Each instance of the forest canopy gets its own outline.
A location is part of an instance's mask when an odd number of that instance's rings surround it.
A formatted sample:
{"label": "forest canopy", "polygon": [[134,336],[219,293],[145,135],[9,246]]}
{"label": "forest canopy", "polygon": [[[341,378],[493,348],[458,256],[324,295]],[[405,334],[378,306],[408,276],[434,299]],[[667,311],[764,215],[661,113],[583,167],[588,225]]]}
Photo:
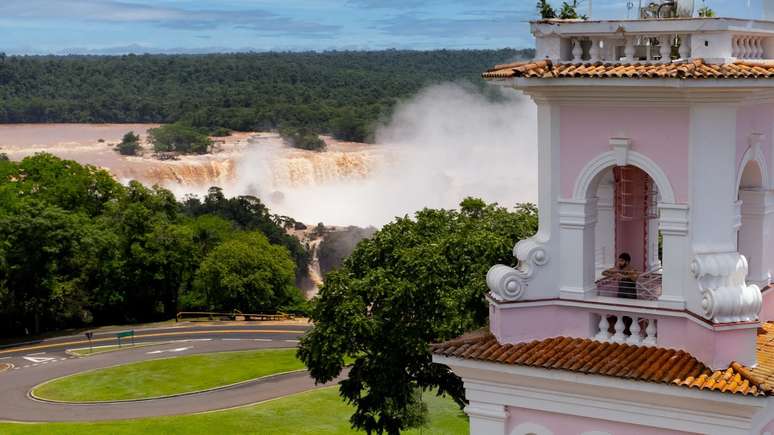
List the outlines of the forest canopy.
{"label": "forest canopy", "polygon": [[493,50],[381,51],[359,52],[246,53],[194,55],[54,56],[8,56],[0,59],[0,123],[80,122],[85,123],[182,122],[189,126],[220,134],[226,129],[241,131],[267,131],[282,127],[305,128],[316,133],[329,133],[342,140],[365,141],[372,137],[374,124],[382,117],[388,116],[397,102],[409,97],[427,85],[451,81],[466,81],[481,84],[480,73],[496,64],[533,56],[533,50]]}
{"label": "forest canopy", "polygon": [[226,198],[218,188],[212,188],[203,199],[191,197],[180,203],[170,191],[158,187],[148,188],[135,181],[124,187],[103,170],[46,154],[37,154],[17,162],[0,159],[0,330],[3,335],[18,335],[68,327],[102,324],[147,321],[172,318],[181,309],[256,312],[295,311],[304,305],[301,294],[294,285],[296,272],[306,270],[308,255],[298,240],[286,234],[284,228],[295,225],[292,219],[272,214],[258,198],[247,196]]}

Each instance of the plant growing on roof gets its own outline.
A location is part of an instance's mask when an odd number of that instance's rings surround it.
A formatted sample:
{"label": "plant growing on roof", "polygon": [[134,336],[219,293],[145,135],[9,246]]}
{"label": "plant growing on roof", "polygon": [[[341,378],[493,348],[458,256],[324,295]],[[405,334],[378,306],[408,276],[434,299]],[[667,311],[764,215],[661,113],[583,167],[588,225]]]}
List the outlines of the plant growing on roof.
{"label": "plant growing on roof", "polygon": [[536,7],[542,19],[551,19],[556,18],[556,12],[553,7],[549,4],[547,0],[539,0]]}
{"label": "plant growing on roof", "polygon": [[577,8],[579,4],[579,0],[572,0],[572,3],[565,1],[562,4],[559,14],[559,18],[564,19],[587,19],[587,15],[578,15]]}
{"label": "plant growing on roof", "polygon": [[716,15],[715,11],[709,7],[705,5],[698,9],[698,16],[701,17],[715,17]]}
{"label": "plant growing on roof", "polygon": [[572,0],[572,2],[564,1],[562,2],[562,6],[558,14],[554,8],[550,4],[547,0],[539,0],[536,7],[542,19],[551,19],[555,18],[566,19],[587,19],[587,16],[578,14],[577,8],[583,0]]}

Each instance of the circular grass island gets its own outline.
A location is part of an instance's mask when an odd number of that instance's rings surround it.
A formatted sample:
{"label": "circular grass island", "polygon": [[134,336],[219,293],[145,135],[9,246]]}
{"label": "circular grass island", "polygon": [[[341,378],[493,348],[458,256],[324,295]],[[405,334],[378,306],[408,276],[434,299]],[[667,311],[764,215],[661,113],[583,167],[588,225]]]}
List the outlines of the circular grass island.
{"label": "circular grass island", "polygon": [[48,381],[33,388],[30,394],[39,399],[51,401],[81,403],[138,400],[157,398],[203,391],[247,381],[262,377],[304,369],[304,365],[295,357],[296,349],[264,349],[260,350],[214,353],[175,357],[138,362],[84,372]]}

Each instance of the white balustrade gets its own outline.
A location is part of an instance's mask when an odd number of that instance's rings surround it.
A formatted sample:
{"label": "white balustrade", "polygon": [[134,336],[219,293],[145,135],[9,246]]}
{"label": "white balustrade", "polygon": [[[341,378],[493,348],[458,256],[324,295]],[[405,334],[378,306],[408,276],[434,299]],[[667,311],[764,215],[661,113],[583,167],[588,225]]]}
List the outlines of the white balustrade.
{"label": "white balustrade", "polygon": [[656,340],[657,336],[657,320],[651,319],[648,323],[645,333],[645,337],[642,343],[647,346],[655,346],[657,342]]}
{"label": "white balustrade", "polygon": [[762,59],[765,53],[764,44],[764,38],[759,36],[741,35],[733,36],[732,43],[732,56],[741,59]]}
{"label": "white balustrade", "polygon": [[763,22],[750,20],[745,23],[694,19],[680,20],[655,19],[651,20],[628,20],[565,22],[532,22],[532,31],[537,39],[538,58],[567,63],[605,62],[610,63],[670,63],[676,57],[680,63],[701,58],[710,63],[727,63],[737,59],[774,59],[774,29]]}
{"label": "white balustrade", "polygon": [[625,62],[632,62],[634,61],[634,57],[636,53],[636,49],[634,43],[634,38],[632,37],[627,37],[626,39],[625,52]]}
{"label": "white balustrade", "polygon": [[[677,45],[680,57],[684,59],[689,59],[691,50],[688,35],[638,35],[634,36],[628,36],[623,39],[593,37],[589,38],[579,37],[565,38],[566,43],[569,48],[569,52],[563,60],[574,63],[595,62],[623,62],[627,63],[640,62],[657,62],[668,63],[672,61],[672,51],[673,43]],[[623,46],[623,57],[619,57],[620,53],[616,48]],[[654,44],[657,39],[658,45]]]}
{"label": "white balustrade", "polygon": [[613,327],[615,331],[614,335],[611,337],[611,341],[618,343],[623,343],[626,341],[625,328],[626,330],[625,323],[622,318],[617,318],[615,323]]}
{"label": "white balustrade", "polygon": [[[672,47],[677,46],[679,58],[685,60],[691,58],[691,51],[690,34],[671,35],[644,35],[626,36],[623,40],[611,38],[591,37],[593,38],[579,37],[566,38],[566,40],[571,50],[564,60],[574,63],[593,62],[655,62],[668,63],[672,61]],[[761,36],[737,35],[732,37],[732,56],[739,59],[763,59],[765,55],[766,38]],[[620,52],[615,48],[623,46],[623,57],[619,58]],[[654,40],[659,40],[656,46]]]}
{"label": "white balustrade", "polygon": [[638,345],[642,343],[643,339],[641,336],[641,330],[640,321],[639,317],[632,317],[633,321],[630,326],[630,336],[626,339],[626,343],[634,345]]}
{"label": "white balustrade", "polygon": [[663,36],[659,38],[660,52],[660,61],[663,63],[667,63],[671,62],[671,58],[672,38],[671,36]]}
{"label": "white balustrade", "polygon": [[629,316],[618,313],[599,313],[599,321],[596,327],[596,333],[593,338],[598,341],[636,345],[655,346],[657,343],[657,319],[641,317],[635,315]]}
{"label": "white balustrade", "polygon": [[582,62],[582,58],[583,52],[581,41],[580,39],[574,39],[573,42],[573,46],[572,53],[573,57],[572,61],[575,63],[579,63]]}
{"label": "white balustrade", "polygon": [[591,38],[591,45],[589,51],[589,58],[590,62],[597,62],[601,60],[600,55],[600,38]]}
{"label": "white balustrade", "polygon": [[598,331],[594,338],[599,341],[609,341],[611,335],[609,332],[609,326],[610,328],[608,316],[603,314],[600,316],[600,320],[598,324]]}

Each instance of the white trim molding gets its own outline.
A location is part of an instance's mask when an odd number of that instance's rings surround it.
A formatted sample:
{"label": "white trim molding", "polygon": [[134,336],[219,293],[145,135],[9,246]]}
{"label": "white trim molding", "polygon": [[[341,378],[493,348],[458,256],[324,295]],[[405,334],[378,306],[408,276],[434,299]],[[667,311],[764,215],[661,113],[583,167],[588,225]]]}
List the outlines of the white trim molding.
{"label": "white trim molding", "polygon": [[[464,380],[467,398],[472,401],[501,404],[510,407],[574,416],[580,420],[595,419],[659,429],[718,435],[746,435],[754,433],[755,426],[774,410],[774,399],[766,397],[752,397],[652,383],[599,375],[495,363],[434,355],[433,362],[448,366]],[[471,426],[471,434],[479,435],[499,432],[476,432]],[[524,422],[511,421],[511,425]]]}
{"label": "white trim molding", "polygon": [[[575,183],[573,191],[573,199],[580,200],[586,199],[593,195],[597,191],[591,188],[597,178],[605,169],[616,166],[629,165],[635,166],[643,170],[653,179],[657,186],[661,197],[661,201],[665,203],[676,203],[676,198],[672,186],[665,172],[652,160],[646,156],[635,151],[630,150],[624,153],[620,150],[613,150],[601,154],[587,164],[581,171]],[[620,160],[624,157],[624,161]]]}

